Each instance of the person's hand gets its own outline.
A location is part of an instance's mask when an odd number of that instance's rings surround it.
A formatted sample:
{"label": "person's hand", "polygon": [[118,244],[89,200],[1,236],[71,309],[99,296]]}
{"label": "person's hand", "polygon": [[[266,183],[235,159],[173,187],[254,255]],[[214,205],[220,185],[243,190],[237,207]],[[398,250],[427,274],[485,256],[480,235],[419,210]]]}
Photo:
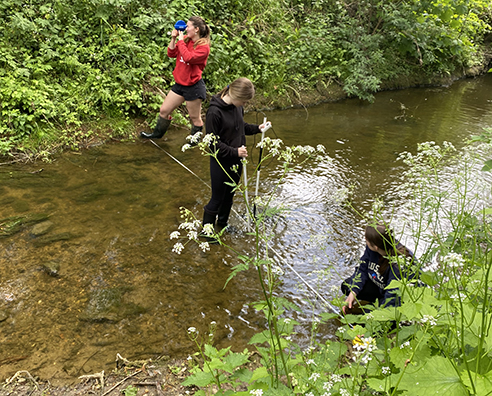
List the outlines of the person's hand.
{"label": "person's hand", "polygon": [[246,158],[248,155],[247,150],[245,146],[242,146],[238,148],[238,156],[242,158]]}
{"label": "person's hand", "polygon": [[347,308],[351,310],[353,306],[355,301],[356,301],[356,294],[352,291],[351,291],[345,301],[346,305],[345,304],[342,308],[343,313],[345,314],[349,313],[347,311]]}
{"label": "person's hand", "polygon": [[184,33],[183,31],[179,31],[178,38],[179,40],[183,40],[184,38]]}
{"label": "person's hand", "polygon": [[270,121],[267,122],[263,124],[259,125],[259,128],[261,132],[265,132],[272,127],[272,125]]}
{"label": "person's hand", "polygon": [[171,34],[172,38],[175,39],[176,39],[176,38],[178,35],[178,31],[175,29],[174,28]]}

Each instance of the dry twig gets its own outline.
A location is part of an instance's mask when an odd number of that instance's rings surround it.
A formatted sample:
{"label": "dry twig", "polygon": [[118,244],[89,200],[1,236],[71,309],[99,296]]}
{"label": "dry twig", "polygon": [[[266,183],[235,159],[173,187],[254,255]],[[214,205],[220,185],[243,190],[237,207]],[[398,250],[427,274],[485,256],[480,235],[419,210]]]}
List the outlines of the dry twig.
{"label": "dry twig", "polygon": [[11,378],[6,380],[7,385],[8,384],[11,384],[16,378],[21,376],[21,374],[27,374],[28,378],[33,382],[37,390],[38,389],[39,389],[38,383],[36,381],[28,371],[22,370],[24,371],[19,371],[14,374]]}

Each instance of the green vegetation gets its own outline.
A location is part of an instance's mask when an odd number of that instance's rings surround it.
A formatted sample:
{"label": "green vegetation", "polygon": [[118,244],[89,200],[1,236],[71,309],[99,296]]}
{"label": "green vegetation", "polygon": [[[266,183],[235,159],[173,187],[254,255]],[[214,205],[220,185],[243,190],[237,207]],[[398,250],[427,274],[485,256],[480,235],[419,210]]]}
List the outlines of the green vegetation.
{"label": "green vegetation", "polygon": [[[115,137],[126,137],[133,128],[133,118],[144,117],[152,123],[164,94],[173,83],[172,74],[174,63],[165,53],[174,21],[196,15],[203,16],[212,28],[212,50],[204,78],[211,94],[238,76],[246,76],[254,81],[262,95],[274,102],[286,92],[337,86],[348,95],[370,100],[382,83],[401,76],[450,74],[475,65],[485,66],[481,46],[484,37],[491,29],[492,12],[489,0],[382,1],[378,0],[312,0],[249,1],[227,0],[175,0],[168,2],[149,0],[91,0],[75,1],[3,0],[0,5],[0,112],[0,156],[28,153],[48,158],[50,151],[65,147],[76,149],[80,143],[89,144],[94,137],[104,134]],[[178,116],[178,123],[185,120]]]}
{"label": "green vegetation", "polygon": [[[398,226],[398,240],[410,236],[418,253],[419,264],[395,256],[396,263],[402,268],[417,264],[423,283],[404,278],[391,283],[388,288],[398,288],[402,303],[400,307],[364,306],[365,314],[340,316],[329,312],[313,316],[311,344],[302,348],[295,341],[295,327],[298,323],[290,318],[297,307],[277,293],[284,269],[271,256],[268,244],[274,235],[272,226],[279,211],[272,206],[278,188],[272,188],[259,204],[262,208],[255,217],[251,206],[246,201],[244,185],[239,184],[236,189],[243,197],[249,213],[254,250],[246,255],[237,254],[240,262],[233,270],[231,276],[251,268],[256,269],[265,300],[253,304],[257,311],[263,313],[267,322],[266,328],[251,339],[260,357],[256,365],[251,364],[249,351],[232,352],[230,347],[218,351],[213,345],[214,321],[203,335],[194,326],[188,329],[189,338],[198,346],[198,364],[190,362],[192,375],[182,384],[201,388],[194,395],[240,395],[244,396],[293,395],[323,396],[390,395],[489,395],[492,384],[492,223],[490,202],[485,199],[491,188],[481,172],[491,170],[488,166],[483,167],[483,156],[491,153],[492,129],[488,129],[482,135],[473,137],[469,146],[459,152],[446,141],[441,147],[432,142],[419,144],[417,154],[402,153],[399,158],[405,168],[399,192],[406,203],[398,211],[377,199],[370,213],[362,214],[366,224],[373,225],[387,221]],[[327,159],[321,147],[283,147],[279,140],[266,139],[264,162],[277,158],[284,172],[282,179],[299,161]],[[180,231],[172,232],[171,238],[183,238],[175,244],[174,252],[180,253],[189,243],[197,242],[204,251],[208,250],[208,244],[197,239],[200,223],[191,211],[182,208],[183,223],[178,227],[187,234],[182,237]],[[340,319],[335,339],[320,343],[317,334],[320,322]],[[207,224],[201,232],[223,244],[221,234],[215,234]],[[341,309],[345,298],[337,292],[332,301]],[[198,145],[205,155],[215,156],[206,142]],[[451,163],[453,172],[446,170]],[[336,270],[335,264],[327,273]]]}

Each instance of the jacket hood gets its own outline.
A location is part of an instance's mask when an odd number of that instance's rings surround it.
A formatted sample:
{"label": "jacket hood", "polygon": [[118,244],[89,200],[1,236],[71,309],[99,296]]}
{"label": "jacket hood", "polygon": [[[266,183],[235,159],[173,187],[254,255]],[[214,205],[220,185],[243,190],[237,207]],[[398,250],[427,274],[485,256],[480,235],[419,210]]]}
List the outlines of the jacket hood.
{"label": "jacket hood", "polygon": [[219,95],[215,95],[211,98],[210,105],[211,106],[216,106],[222,109],[230,109],[236,107],[232,104],[227,104]]}

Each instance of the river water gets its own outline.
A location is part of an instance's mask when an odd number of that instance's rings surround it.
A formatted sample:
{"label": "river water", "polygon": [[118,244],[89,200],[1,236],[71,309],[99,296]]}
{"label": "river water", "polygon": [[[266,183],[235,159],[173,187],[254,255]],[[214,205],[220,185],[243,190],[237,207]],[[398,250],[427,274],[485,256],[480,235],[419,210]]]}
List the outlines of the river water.
{"label": "river water", "polygon": [[[64,153],[51,163],[0,166],[0,218],[41,214],[49,217],[42,223],[25,225],[14,235],[0,238],[0,379],[6,379],[20,369],[55,382],[71,382],[81,375],[112,369],[117,352],[132,360],[162,356],[183,357],[195,351],[186,331],[192,325],[205,335],[210,321],[217,321],[216,346],[243,350],[252,335],[264,328],[264,320],[249,304],[262,298],[255,269],[241,273],[224,288],[232,266],[239,264],[236,255],[226,248],[215,246],[205,253],[190,244],[180,256],[171,252],[174,242],[168,237],[180,224],[180,207],[191,209],[199,219],[210,196],[209,181],[208,159],[196,150],[181,152],[187,131],[172,129],[157,145],[141,141],[103,145],[80,153]],[[266,112],[274,127],[267,135],[280,138],[288,145],[325,145],[328,157],[298,167],[282,181],[276,202],[290,210],[278,215],[272,227],[275,235],[271,243],[277,253],[276,260],[285,270],[279,293],[302,307],[304,312],[298,316],[300,339],[308,338],[311,317],[325,310],[300,280],[300,275],[326,300],[332,297],[331,289],[350,273],[363,247],[363,223],[357,212],[368,211],[377,196],[396,207],[399,199],[390,191],[400,177],[404,164],[395,160],[402,151],[415,152],[418,142],[433,141],[439,144],[446,140],[460,147],[464,139],[492,126],[492,74],[478,78],[459,81],[448,87],[411,89],[378,93],[373,104],[350,100],[323,104],[315,107]],[[244,231],[244,205],[237,200],[231,222],[239,231],[225,236],[225,242],[244,254],[253,251],[252,239]],[[273,161],[264,165],[261,172],[260,195],[268,192],[280,178],[281,166]],[[249,137],[250,173],[258,157],[253,138]],[[249,113],[246,117],[249,122],[262,121],[263,113]],[[321,337],[333,335],[333,325],[322,326]],[[352,209],[344,205],[347,188],[352,191]],[[194,175],[175,161],[166,152],[188,167]],[[320,281],[319,270],[326,271]]]}

